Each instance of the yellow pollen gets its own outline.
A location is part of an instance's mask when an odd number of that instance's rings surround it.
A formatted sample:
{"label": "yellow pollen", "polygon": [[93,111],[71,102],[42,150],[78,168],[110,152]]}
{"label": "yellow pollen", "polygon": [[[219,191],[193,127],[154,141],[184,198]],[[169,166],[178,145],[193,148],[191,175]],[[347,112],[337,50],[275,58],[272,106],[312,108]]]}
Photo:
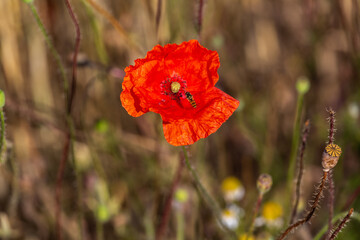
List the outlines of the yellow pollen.
{"label": "yellow pollen", "polygon": [[176,93],[179,92],[179,91],[181,87],[180,83],[178,82],[172,82],[171,85],[171,89],[172,93]]}
{"label": "yellow pollen", "polygon": [[341,149],[338,145],[334,144],[331,144],[327,145],[325,149],[328,154],[333,157],[339,157],[341,154]]}

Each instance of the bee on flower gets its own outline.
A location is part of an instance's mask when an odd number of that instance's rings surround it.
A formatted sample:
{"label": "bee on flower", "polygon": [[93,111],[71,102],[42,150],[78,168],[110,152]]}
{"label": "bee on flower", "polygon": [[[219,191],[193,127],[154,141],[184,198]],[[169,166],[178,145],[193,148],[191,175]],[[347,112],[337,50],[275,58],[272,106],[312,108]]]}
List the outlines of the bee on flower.
{"label": "bee on flower", "polygon": [[226,178],[222,181],[221,188],[225,201],[229,203],[230,202],[238,201],[242,199],[244,197],[245,193],[245,189],[241,182],[238,178],[231,176]]}
{"label": "bee on flower", "polygon": [[164,135],[166,140],[171,144],[176,146],[192,144],[202,138],[205,138],[216,131],[233,113],[239,105],[240,102],[214,86],[219,78],[217,71],[220,65],[219,57],[217,52],[209,50],[204,47],[196,40],[192,40],[178,44],[168,44],[164,46],[157,45],[152,50],[148,52],[145,58],[135,60],[135,64],[126,68],[120,98],[122,105],[129,114],[134,117],[138,117],[150,111],[160,114],[162,118]]}

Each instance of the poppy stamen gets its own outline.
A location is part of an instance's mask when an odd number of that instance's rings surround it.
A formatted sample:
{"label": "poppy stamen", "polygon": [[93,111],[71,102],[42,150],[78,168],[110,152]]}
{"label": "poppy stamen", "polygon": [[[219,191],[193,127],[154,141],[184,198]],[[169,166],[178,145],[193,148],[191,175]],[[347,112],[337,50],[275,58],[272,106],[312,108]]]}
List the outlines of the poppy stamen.
{"label": "poppy stamen", "polygon": [[178,82],[172,82],[171,85],[171,89],[172,93],[178,93],[181,87],[180,83]]}
{"label": "poppy stamen", "polygon": [[169,96],[172,100],[174,100],[182,98],[186,98],[186,96],[185,94],[187,85],[185,80],[183,80],[183,78],[176,74],[174,74],[170,77],[168,77],[163,81],[162,81],[160,86],[161,90],[161,94]]}

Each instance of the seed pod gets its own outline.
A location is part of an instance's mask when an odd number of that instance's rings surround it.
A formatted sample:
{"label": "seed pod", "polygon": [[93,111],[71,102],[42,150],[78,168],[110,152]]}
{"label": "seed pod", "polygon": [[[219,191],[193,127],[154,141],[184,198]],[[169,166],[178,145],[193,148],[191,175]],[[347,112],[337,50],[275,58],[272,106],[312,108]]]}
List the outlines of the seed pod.
{"label": "seed pod", "polygon": [[257,183],[257,187],[260,193],[260,194],[264,194],[269,191],[272,185],[272,177],[268,174],[261,174],[258,178]]}
{"label": "seed pod", "polygon": [[328,144],[325,149],[322,156],[322,161],[323,171],[327,172],[336,166],[337,163],[341,154],[341,149],[338,145],[334,144]]}
{"label": "seed pod", "polygon": [[175,81],[176,82],[172,82],[171,85],[171,89],[172,93],[178,93],[181,87],[180,83]]}

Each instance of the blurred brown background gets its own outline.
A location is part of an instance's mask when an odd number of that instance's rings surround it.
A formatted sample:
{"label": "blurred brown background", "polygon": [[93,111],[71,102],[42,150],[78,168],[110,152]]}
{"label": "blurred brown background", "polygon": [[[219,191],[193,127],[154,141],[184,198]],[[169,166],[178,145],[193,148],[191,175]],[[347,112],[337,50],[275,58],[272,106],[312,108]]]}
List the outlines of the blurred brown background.
{"label": "blurred brown background", "polygon": [[[336,191],[335,214],[339,213],[360,183],[360,115],[360,67],[359,50],[360,18],[359,0],[275,0],[204,0],[201,29],[198,23],[199,1],[162,1],[159,28],[156,32],[157,0],[107,0],[94,2],[115,17],[121,28],[116,28],[88,0],[71,1],[80,24],[81,40],[73,114],[76,137],[74,147],[77,171],[72,160],[67,163],[64,176],[62,212],[64,239],[79,239],[78,215],[83,216],[85,239],[95,239],[101,223],[105,239],[151,239],[158,224],[172,180],[178,165],[180,148],[169,145],[163,137],[161,119],[158,115],[150,113],[138,118],[131,118],[122,107],[119,98],[125,67],[142,57],[157,44],[178,43],[192,39],[199,39],[202,45],[219,53],[221,63],[218,87],[241,101],[240,107],[228,121],[215,133],[191,146],[192,158],[202,180],[212,195],[223,205],[220,189],[221,180],[230,175],[238,177],[244,184],[246,195],[240,204],[245,210],[244,226],[249,224],[257,192],[255,183],[259,173],[266,172],[273,176],[274,187],[265,197],[286,206],[292,197],[284,197],[286,177],[296,108],[297,94],[295,84],[299,77],[306,76],[311,82],[311,89],[305,96],[303,119],[311,119],[311,129],[305,156],[305,171],[302,187],[303,202],[311,197],[313,187],[321,177],[321,155],[327,140],[327,107],[331,107],[337,112],[336,141],[342,148],[343,154],[334,172]],[[5,112],[8,159],[0,168],[0,221],[10,221],[9,239],[54,239],[55,189],[57,172],[62,154],[67,129],[62,76],[58,66],[36,22],[29,3],[19,0],[0,0],[0,87],[6,94]],[[35,0],[34,4],[65,67],[67,76],[71,79],[71,61],[74,49],[75,30],[63,1]],[[186,239],[222,239],[222,233],[206,207],[197,196],[188,173],[184,171],[180,184],[190,194],[184,213],[186,220]],[[326,196],[321,209],[310,225],[297,232],[297,239],[311,239],[327,221]],[[358,239],[360,235],[356,230],[360,223],[353,220],[338,239]],[[172,215],[166,239],[175,239],[176,225]],[[352,206],[357,210],[360,206],[357,197]],[[83,180],[79,186],[76,176]],[[0,235],[5,229],[2,222]],[[79,200],[80,185],[82,196]]]}

